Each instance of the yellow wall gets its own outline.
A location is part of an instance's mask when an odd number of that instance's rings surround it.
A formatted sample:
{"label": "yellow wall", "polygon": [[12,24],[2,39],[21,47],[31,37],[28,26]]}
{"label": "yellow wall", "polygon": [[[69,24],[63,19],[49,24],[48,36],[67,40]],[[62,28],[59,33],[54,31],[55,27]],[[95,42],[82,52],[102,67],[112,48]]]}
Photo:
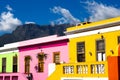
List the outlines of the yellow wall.
{"label": "yellow wall", "polygon": [[[118,36],[120,36],[120,31],[113,31],[115,32],[110,32],[99,34],[92,35],[81,37],[70,39],[69,44],[69,61],[70,61],[69,63],[57,65],[56,68],[55,72],[49,77],[48,78],[47,80],[53,80],[53,79],[57,80],[61,80],[62,77],[80,77],[82,76],[83,78],[88,77],[108,77],[108,69],[107,56],[117,56],[118,54],[117,49],[118,51],[117,47],[118,49]],[[92,73],[84,74],[63,74],[62,70],[63,68],[63,66],[72,66],[70,65],[74,66],[75,70],[73,71],[77,72],[75,71],[76,69],[76,65],[88,65],[89,70],[91,70],[90,67],[91,64],[104,64],[105,66],[105,74],[90,74]],[[105,44],[106,57],[106,61],[102,62],[97,62],[96,59],[96,40],[100,40],[101,39],[101,35],[103,35],[104,36]],[[78,64],[77,59],[77,52],[76,43],[78,42],[82,42],[84,41],[85,43],[85,50],[86,62],[79,62]],[[113,50],[114,52],[114,54],[111,53],[110,50]],[[92,52],[92,56],[88,53],[91,52]],[[57,73],[57,77],[56,75]]]}
{"label": "yellow wall", "polygon": [[[61,77],[108,77],[108,68],[107,57],[110,56],[118,56],[118,36],[120,36],[120,31],[111,31],[113,32],[109,32],[97,34],[77,37],[75,38],[70,38],[69,41],[69,61],[70,61],[69,63],[57,65],[55,72],[50,76],[49,76],[47,80],[60,80]],[[120,23],[120,17],[115,17],[117,18],[113,18],[109,19],[96,22],[95,22],[81,26],[77,26],[73,27],[67,29],[67,32],[76,30],[89,27],[94,27],[100,25],[102,25],[110,23],[118,22],[119,21]],[[88,72],[90,73],[86,74],[80,74],[82,75],[76,74],[77,73],[70,75],[72,74],[63,74],[63,66],[71,66],[71,65],[75,67],[75,70],[73,71],[76,71],[76,66],[79,65],[88,65]],[[98,62],[96,59],[97,55],[96,57],[96,41],[98,40],[102,40],[101,35],[103,35],[105,42],[105,47],[106,61],[104,61]],[[85,62],[77,62],[77,42],[85,42]],[[104,64],[105,66],[105,73],[101,75],[102,74],[91,74],[90,72],[90,68],[91,64]],[[111,50],[113,50],[114,53],[112,54]],[[90,51],[92,54],[91,56],[89,53]],[[57,73],[57,77],[56,75]],[[57,79],[54,79],[55,78]]]}
{"label": "yellow wall", "polygon": [[[69,44],[69,50],[70,54],[69,52],[70,57],[69,60],[70,58],[70,63],[76,63],[77,61],[77,50],[76,46],[77,42],[83,42],[84,40],[85,44],[85,50],[86,62],[95,62],[96,60],[96,40],[97,40],[101,39],[101,35],[105,36],[104,37],[105,43],[106,59],[107,59],[107,56],[117,56],[118,54],[117,50],[118,46],[118,36],[120,36],[120,31],[113,31],[115,32],[110,32],[99,34],[92,35],[86,36],[75,38],[70,39]],[[111,53],[110,50],[113,50],[114,52],[114,54]],[[92,52],[92,56],[88,53],[91,52]]]}

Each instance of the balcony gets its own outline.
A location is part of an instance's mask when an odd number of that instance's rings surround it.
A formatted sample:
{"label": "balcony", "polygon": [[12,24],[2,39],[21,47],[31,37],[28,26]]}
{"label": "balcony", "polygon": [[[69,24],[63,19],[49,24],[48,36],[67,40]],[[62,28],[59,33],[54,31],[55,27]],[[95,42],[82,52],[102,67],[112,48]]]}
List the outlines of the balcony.
{"label": "balcony", "polygon": [[107,66],[108,68],[107,63],[108,62],[97,62],[89,63],[85,62],[83,63],[82,61],[81,63],[77,63],[71,64],[73,63],[69,64],[62,64],[60,65],[62,69],[63,73],[62,71],[63,76],[74,76],[89,77],[93,77],[91,76],[96,77],[107,77],[108,76],[108,72],[107,74],[108,70]]}

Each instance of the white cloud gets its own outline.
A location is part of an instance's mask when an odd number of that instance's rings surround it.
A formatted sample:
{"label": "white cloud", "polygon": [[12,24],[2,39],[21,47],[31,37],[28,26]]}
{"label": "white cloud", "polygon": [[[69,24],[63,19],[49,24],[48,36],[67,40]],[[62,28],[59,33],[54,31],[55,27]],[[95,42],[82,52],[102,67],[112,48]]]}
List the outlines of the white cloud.
{"label": "white cloud", "polygon": [[64,8],[60,7],[55,7],[52,9],[51,10],[53,13],[61,15],[62,17],[54,21],[55,23],[60,24],[68,23],[72,24],[76,24],[80,22],[80,20],[74,17],[73,16],[70,12],[70,11]]}
{"label": "white cloud", "polygon": [[9,6],[11,5],[7,5],[6,8],[7,10],[12,11],[13,9]]}
{"label": "white cloud", "polygon": [[7,12],[5,12],[1,13],[0,18],[0,31],[5,31],[10,32],[14,30],[18,25],[22,24],[20,20],[16,18],[14,18],[14,14],[13,14],[9,11]]}
{"label": "white cloud", "polygon": [[87,1],[86,4],[88,5],[87,8],[90,13],[90,19],[89,17],[90,21],[96,21],[105,19],[115,17],[120,16],[120,9],[115,7],[106,5],[101,3],[98,3],[94,1],[93,2]]}
{"label": "white cloud", "polygon": [[2,12],[0,15],[0,31],[5,32],[11,32],[15,29],[16,29],[17,26],[22,24],[22,22],[17,18],[15,18],[13,13],[10,12],[13,10],[8,4],[6,7],[8,11],[6,12]]}
{"label": "white cloud", "polygon": [[26,20],[25,24],[35,24],[35,22],[27,21]]}

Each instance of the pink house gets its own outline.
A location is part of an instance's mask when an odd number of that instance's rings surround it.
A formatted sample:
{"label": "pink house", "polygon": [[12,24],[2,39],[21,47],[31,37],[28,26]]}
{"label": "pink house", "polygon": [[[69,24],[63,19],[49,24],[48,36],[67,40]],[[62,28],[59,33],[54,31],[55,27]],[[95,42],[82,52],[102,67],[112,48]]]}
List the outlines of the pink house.
{"label": "pink house", "polygon": [[55,68],[55,66],[60,64],[61,63],[65,62],[66,64],[68,61],[68,39],[64,36],[59,37],[56,35],[51,36],[45,37],[33,39],[19,42],[19,69],[19,73],[21,73],[20,78],[20,80],[46,80],[48,76],[49,76],[54,72]]}

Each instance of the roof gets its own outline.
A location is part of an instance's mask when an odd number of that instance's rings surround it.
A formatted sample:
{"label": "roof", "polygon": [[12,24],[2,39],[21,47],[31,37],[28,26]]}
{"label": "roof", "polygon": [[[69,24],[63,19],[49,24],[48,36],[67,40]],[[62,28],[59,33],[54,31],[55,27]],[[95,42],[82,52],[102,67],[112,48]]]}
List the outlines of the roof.
{"label": "roof", "polygon": [[7,52],[5,53],[10,52],[17,52],[15,51],[19,49],[17,47],[19,46],[18,42],[15,43],[6,44],[2,47],[0,47],[0,55],[2,51],[3,52]]}
{"label": "roof", "polygon": [[52,35],[54,36],[49,36],[40,38],[32,39],[19,42],[19,47],[27,46],[32,45],[45,43],[58,41],[63,40],[67,40],[67,37],[66,36],[62,36]]}

